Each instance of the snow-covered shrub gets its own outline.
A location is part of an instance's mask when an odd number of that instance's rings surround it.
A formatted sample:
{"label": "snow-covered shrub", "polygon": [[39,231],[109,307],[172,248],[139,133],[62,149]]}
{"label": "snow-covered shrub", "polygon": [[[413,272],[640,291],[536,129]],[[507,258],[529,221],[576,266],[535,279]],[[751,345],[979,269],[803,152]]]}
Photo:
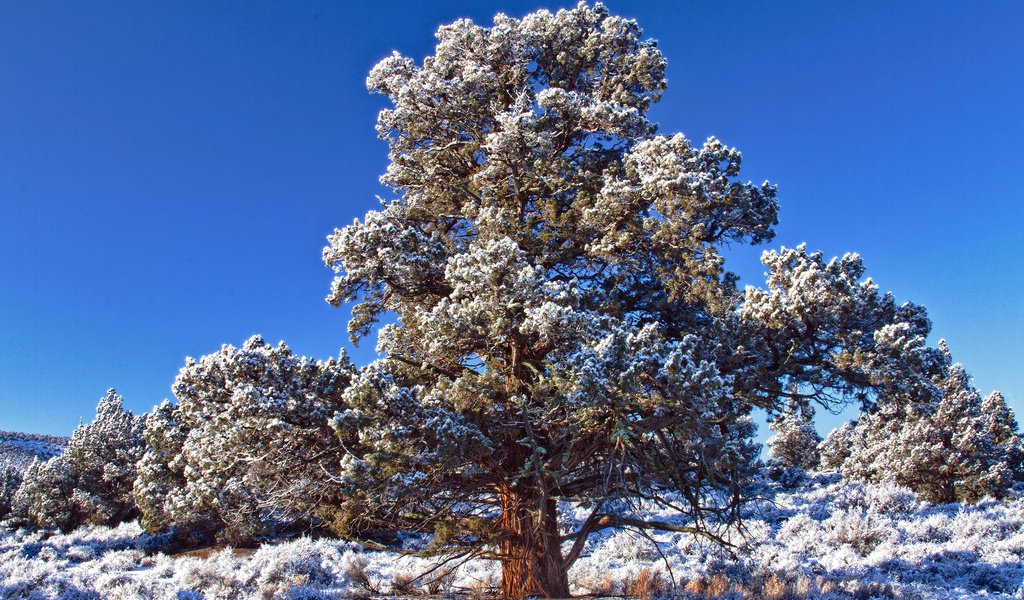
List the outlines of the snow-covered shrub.
{"label": "snow-covered shrub", "polygon": [[246,573],[240,569],[239,561],[235,559],[230,548],[215,553],[204,559],[195,558],[183,559],[180,566],[175,574],[175,582],[182,588],[202,593],[204,597],[223,598],[242,598],[246,585]]}
{"label": "snow-covered shrub", "polygon": [[867,486],[865,490],[866,504],[867,508],[880,514],[906,514],[913,510],[917,503],[916,495],[911,490],[895,484],[886,483],[875,485]]}
{"label": "snow-covered shrub", "polygon": [[320,361],[294,355],[286,345],[271,346],[255,335],[238,348],[226,344],[220,351],[186,363],[172,386],[178,405],[166,401],[151,412],[145,433],[146,452],[139,464],[135,492],[143,526],[152,532],[172,526],[180,543],[191,544],[217,539],[234,544],[247,544],[293,523],[328,518],[324,511],[338,504],[328,473],[337,471],[342,450],[327,420],[341,407],[340,398],[354,370],[347,359]]}
{"label": "snow-covered shrub", "polygon": [[832,515],[824,524],[825,528],[836,542],[850,546],[862,556],[866,556],[880,544],[891,538],[893,531],[888,519],[862,508],[850,508],[840,510]]}
{"label": "snow-covered shrub", "polygon": [[305,585],[321,587],[331,585],[337,580],[340,573],[338,567],[341,555],[337,547],[313,541],[308,538],[301,538],[286,545],[270,545],[260,548],[252,557],[252,562],[261,565],[254,579],[257,586],[261,588],[274,585],[283,585],[300,581]]}
{"label": "snow-covered shrub", "polygon": [[144,449],[142,437],[144,418],[125,410],[120,396],[112,389],[99,401],[95,421],[79,426],[72,435],[63,454],[44,461],[36,460],[26,471],[14,499],[15,509],[33,525],[39,527],[55,527],[65,532],[85,524],[115,524],[132,518],[137,514],[131,492],[136,473],[135,466]]}

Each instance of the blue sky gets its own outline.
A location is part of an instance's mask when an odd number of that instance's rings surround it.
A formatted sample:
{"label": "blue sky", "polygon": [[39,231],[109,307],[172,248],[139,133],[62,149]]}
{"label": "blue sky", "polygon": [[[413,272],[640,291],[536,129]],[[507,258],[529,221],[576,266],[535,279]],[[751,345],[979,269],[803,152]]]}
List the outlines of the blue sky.
{"label": "blue sky", "polygon": [[[0,429],[66,434],[91,413],[107,387],[117,387],[132,410],[145,411],[164,398],[186,355],[199,356],[259,332],[306,355],[328,357],[347,345],[346,313],[323,302],[332,276],[319,260],[326,234],[374,208],[387,152],[372,128],[384,100],[365,92],[364,77],[375,62],[395,49],[419,60],[431,52],[435,27],[464,16],[486,24],[498,10],[519,17],[537,8],[566,6],[531,2],[61,2],[17,0],[0,7]],[[681,131],[696,140],[713,134],[744,152],[744,177],[778,183],[782,209],[774,247],[805,242],[831,255],[858,250],[881,288],[929,307],[937,339],[944,336],[983,392],[1002,389],[1019,415],[1024,414],[1024,243],[1021,238],[1024,143],[1024,44],[1019,35],[1024,3],[978,2],[608,2],[613,13],[636,18],[668,58],[669,89],[652,113],[666,134]],[[729,265],[749,284],[762,281],[757,249],[734,249]],[[351,354],[361,365],[372,359],[372,340]]]}

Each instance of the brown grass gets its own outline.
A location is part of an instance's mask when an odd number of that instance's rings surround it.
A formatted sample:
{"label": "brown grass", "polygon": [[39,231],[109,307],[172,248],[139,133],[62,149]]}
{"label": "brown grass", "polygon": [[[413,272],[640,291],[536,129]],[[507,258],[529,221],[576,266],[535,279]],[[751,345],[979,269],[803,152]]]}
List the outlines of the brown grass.
{"label": "brown grass", "polygon": [[391,588],[390,593],[394,596],[404,597],[420,595],[422,590],[418,582],[418,576],[411,573],[405,572],[396,574],[391,583]]}
{"label": "brown grass", "polygon": [[594,579],[576,580],[575,585],[586,590],[589,596],[600,598],[601,597],[615,596],[620,595],[618,583],[612,575],[606,574],[600,579]]}
{"label": "brown grass", "polygon": [[762,585],[762,591],[763,597],[767,600],[785,600],[789,595],[789,585],[784,579],[775,574],[771,574],[765,579]]}
{"label": "brown grass", "polygon": [[668,583],[660,572],[647,568],[643,568],[636,576],[628,578],[623,582],[623,592],[627,596],[644,600],[650,600],[666,595],[668,588]]}
{"label": "brown grass", "polygon": [[238,548],[225,545],[216,545],[170,554],[173,559],[186,558],[208,559],[211,555],[227,550],[234,558],[247,558],[252,556],[257,550],[257,548]]}

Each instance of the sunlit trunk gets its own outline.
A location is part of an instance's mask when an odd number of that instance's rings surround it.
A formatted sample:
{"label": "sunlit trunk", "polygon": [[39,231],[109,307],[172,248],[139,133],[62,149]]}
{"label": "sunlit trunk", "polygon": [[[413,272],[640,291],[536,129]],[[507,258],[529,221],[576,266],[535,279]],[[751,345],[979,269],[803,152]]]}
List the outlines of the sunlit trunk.
{"label": "sunlit trunk", "polygon": [[507,598],[523,598],[529,596],[552,598],[567,598],[569,594],[567,574],[562,567],[556,504],[553,500],[546,500],[507,490],[501,497],[502,515],[500,521],[503,537],[499,545],[502,569],[502,595]]}

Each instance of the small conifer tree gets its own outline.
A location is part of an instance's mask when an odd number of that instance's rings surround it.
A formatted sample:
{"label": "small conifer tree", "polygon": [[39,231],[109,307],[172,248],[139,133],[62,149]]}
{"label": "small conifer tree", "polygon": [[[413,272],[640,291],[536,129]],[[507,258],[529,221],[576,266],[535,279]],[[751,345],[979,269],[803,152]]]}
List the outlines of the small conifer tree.
{"label": "small conifer tree", "polygon": [[27,470],[14,502],[31,524],[40,527],[54,527],[66,532],[85,524],[112,525],[135,517],[136,511],[132,496],[132,487],[136,474],[135,467],[144,450],[143,437],[144,419],[124,409],[121,397],[112,389],[99,401],[95,421],[76,428],[62,454],[44,461],[35,461]]}
{"label": "small conifer tree", "polygon": [[945,342],[940,342],[944,363],[941,374],[935,377],[933,393],[914,399],[899,395],[883,397],[873,411],[861,416],[856,426],[832,433],[825,443],[825,463],[833,468],[837,465],[844,475],[854,479],[895,482],[913,489],[924,499],[935,502],[975,502],[987,496],[1003,497],[1014,483],[1024,479],[1021,466],[1022,446],[1014,416],[1000,394],[994,393],[984,400],[972,384],[969,375],[962,365],[953,363]]}
{"label": "small conifer tree", "polygon": [[795,403],[790,403],[785,410],[772,421],[768,428],[777,433],[766,442],[769,447],[769,455],[783,467],[810,470],[816,469],[820,461],[818,446],[822,440],[813,425],[813,408],[809,406],[801,407]]}

